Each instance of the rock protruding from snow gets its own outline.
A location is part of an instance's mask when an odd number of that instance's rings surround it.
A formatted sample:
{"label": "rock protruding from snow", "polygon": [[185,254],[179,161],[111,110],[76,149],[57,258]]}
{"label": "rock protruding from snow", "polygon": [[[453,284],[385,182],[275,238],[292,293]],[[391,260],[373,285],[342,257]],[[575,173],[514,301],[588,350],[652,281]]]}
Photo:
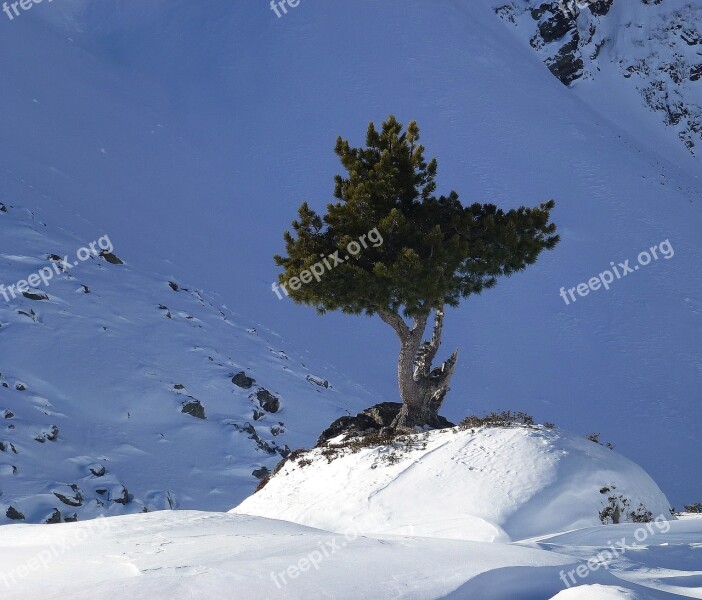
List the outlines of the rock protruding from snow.
{"label": "rock protruding from snow", "polygon": [[261,490],[230,512],[273,518],[339,532],[355,528],[369,534],[413,535],[481,541],[509,541],[602,524],[601,516],[614,501],[623,521],[640,519],[643,514],[669,519],[669,502],[655,483],[640,467],[615,452],[586,439],[555,430],[531,427],[471,429],[454,428],[414,434],[380,446],[368,446],[366,442],[351,443],[337,449],[330,445],[292,456]]}

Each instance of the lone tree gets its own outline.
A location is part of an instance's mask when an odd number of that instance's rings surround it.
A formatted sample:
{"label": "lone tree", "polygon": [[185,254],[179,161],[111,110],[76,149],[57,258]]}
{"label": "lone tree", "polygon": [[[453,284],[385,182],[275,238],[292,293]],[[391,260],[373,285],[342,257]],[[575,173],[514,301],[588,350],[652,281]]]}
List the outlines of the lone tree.
{"label": "lone tree", "polygon": [[[461,300],[495,285],[499,276],[508,276],[535,262],[542,250],[553,249],[559,240],[549,216],[555,204],[552,200],[533,208],[520,207],[506,212],[489,203],[463,207],[454,191],[447,196],[435,196],[437,160],[425,161],[417,124],[413,120],[406,129],[391,115],[378,132],[372,122],[368,127],[365,148],[354,148],[339,136],[335,149],[348,176],[336,175],[334,195],[338,202],[327,205],[327,212],[322,218],[304,202],[299,209],[299,218],[292,223],[293,232],[284,233],[287,256],[275,256],[275,262],[285,270],[279,277],[280,286],[295,302],[315,307],[320,314],[338,309],[348,314],[376,315],[393,328],[400,340],[398,368],[399,390],[403,405],[393,427],[439,426],[438,413],[457,363],[458,350],[439,366],[432,367],[441,343],[445,306],[457,307]],[[433,313],[433,327],[430,340],[424,341],[425,329]]]}

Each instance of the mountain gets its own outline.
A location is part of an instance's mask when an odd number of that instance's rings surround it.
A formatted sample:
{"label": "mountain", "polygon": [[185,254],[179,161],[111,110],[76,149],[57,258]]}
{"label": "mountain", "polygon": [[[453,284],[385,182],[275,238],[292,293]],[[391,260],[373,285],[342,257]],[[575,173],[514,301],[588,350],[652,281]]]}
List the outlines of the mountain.
{"label": "mountain", "polygon": [[[29,471],[39,487],[15,487],[13,454],[3,453],[3,507],[38,490],[49,499],[55,484],[81,486],[86,468],[103,457],[101,435],[128,454],[125,440],[202,426],[199,434],[179,437],[180,444],[200,447],[212,475],[177,474],[186,508],[232,507],[256,483],[250,472],[271,463],[243,433],[237,437],[250,453],[239,469],[245,485],[222,490],[231,430],[223,421],[251,422],[253,407],[247,393],[236,390],[230,378],[241,369],[284,402],[289,439],[268,436],[275,419],[268,415],[262,438],[283,448],[310,444],[333,417],[396,398],[394,333],[377,319],[315,314],[270,292],[277,273],[272,260],[301,200],[318,209],[331,199],[334,174],[341,170],[331,150],[339,133],[360,144],[369,120],[379,121],[391,113],[419,122],[428,156],[439,157],[439,193],[455,188],[464,202],[491,201],[507,208],[554,198],[562,243],[533,267],[447,313],[444,352],[462,350],[444,413],[451,421],[497,409],[518,409],[582,435],[597,433],[627,457],[644,466],[675,506],[698,501],[702,479],[697,457],[702,387],[702,306],[699,161],[678,138],[679,129],[647,106],[639,90],[650,80],[620,72],[655,51],[662,62],[665,43],[682,48],[690,65],[697,49],[673,31],[659,47],[640,36],[665,28],[667,9],[682,10],[689,3],[614,2],[607,14],[578,13],[578,28],[591,20],[608,41],[596,59],[583,58],[583,75],[567,87],[554,77],[530,42],[542,18],[515,12],[516,27],[494,11],[506,2],[441,0],[430,3],[301,3],[279,19],[266,3],[234,3],[224,0],[151,2],[66,0],[37,5],[13,20],[0,18],[1,81],[0,109],[0,200],[11,209],[0,217],[0,282],[11,283],[46,265],[49,253],[69,254],[107,234],[124,266],[94,258],[71,274],[77,281],[49,286],[50,301],[22,300],[22,310],[47,311],[37,323],[3,304],[1,371],[8,386],[25,383],[26,392],[0,390],[27,425],[23,434],[33,452],[87,458],[71,472]],[[136,498],[174,488],[169,475],[147,487],[133,471],[141,463],[135,453],[114,476]],[[576,294],[579,285],[628,260],[632,271],[584,297]],[[125,417],[140,396],[154,391],[162,401],[152,419]],[[290,391],[271,348],[293,357],[293,348],[304,349],[304,365],[292,367]],[[289,398],[310,394],[334,402],[329,410],[293,412]],[[106,349],[104,327],[128,330],[117,354],[84,353],[83,347]],[[205,405],[206,424],[178,411],[189,393]],[[49,226],[50,238],[36,237],[29,210]],[[250,327],[263,336],[251,361],[247,359]],[[55,426],[62,437],[53,445],[32,441]],[[142,336],[142,318],[158,329],[159,340]],[[680,92],[688,103],[699,82],[687,80]],[[332,382],[333,391],[305,380],[306,373]],[[150,440],[159,464],[174,456]],[[231,306],[242,318],[218,314],[220,304]],[[73,319],[82,324],[78,333],[57,325]],[[39,411],[17,402],[38,396]],[[47,513],[28,507],[26,516],[42,520]],[[94,436],[91,419],[110,424]],[[109,295],[108,308],[99,309],[98,294]],[[208,335],[195,326],[196,319],[209,323]],[[362,381],[366,394],[347,381]],[[73,294],[84,284],[92,294]],[[560,289],[576,295],[566,303]],[[188,292],[173,292],[169,280]],[[236,408],[221,403],[238,397]]]}

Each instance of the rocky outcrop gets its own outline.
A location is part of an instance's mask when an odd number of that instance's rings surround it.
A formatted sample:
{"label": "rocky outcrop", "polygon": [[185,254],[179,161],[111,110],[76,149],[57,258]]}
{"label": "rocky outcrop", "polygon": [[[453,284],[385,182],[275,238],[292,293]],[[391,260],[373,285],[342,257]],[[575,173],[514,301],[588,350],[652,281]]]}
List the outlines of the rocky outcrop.
{"label": "rocky outcrop", "polygon": [[199,400],[195,399],[189,400],[191,401],[186,401],[182,404],[181,411],[182,412],[191,416],[202,420],[206,419],[205,409]]}
{"label": "rocky outcrop", "polygon": [[[402,403],[384,402],[373,406],[354,416],[344,416],[333,422],[318,438],[316,445],[321,446],[326,445],[328,441],[342,435],[348,437],[358,437],[378,433],[389,429],[400,411]],[[438,417],[442,428],[454,427],[453,423],[442,417]]]}
{"label": "rocky outcrop", "polygon": [[682,8],[669,7],[658,0],[627,1],[617,0],[617,5],[622,7],[615,18],[612,10],[616,0],[554,0],[546,2],[539,0],[513,0],[495,9],[499,17],[520,29],[551,72],[567,87],[579,81],[598,79],[604,71],[621,75],[623,86],[634,85],[644,104],[668,126],[693,155],[702,141],[702,91],[699,84],[702,72],[702,8],[692,2]]}
{"label": "rocky outcrop", "polygon": [[11,506],[7,509],[6,513],[6,517],[11,520],[25,520],[25,515],[20,512],[12,506]]}
{"label": "rocky outcrop", "polygon": [[280,409],[280,399],[267,390],[262,388],[255,393],[255,398],[261,408],[268,413],[277,413]]}

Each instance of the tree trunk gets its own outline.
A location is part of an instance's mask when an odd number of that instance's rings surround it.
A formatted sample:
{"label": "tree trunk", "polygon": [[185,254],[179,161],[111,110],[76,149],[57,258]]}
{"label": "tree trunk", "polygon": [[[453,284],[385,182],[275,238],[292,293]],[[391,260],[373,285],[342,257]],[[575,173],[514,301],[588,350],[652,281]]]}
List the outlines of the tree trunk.
{"label": "tree trunk", "polygon": [[456,365],[458,350],[454,352],[448,360],[433,370],[431,366],[437,354],[441,341],[444,313],[442,308],[436,310],[431,341],[422,342],[430,313],[415,317],[411,329],[398,314],[391,311],[378,311],[381,319],[392,326],[400,340],[400,351],[398,361],[398,381],[400,394],[403,404],[401,411],[393,424],[394,428],[433,427],[441,426],[438,416],[438,412],[449,389],[449,383]]}

